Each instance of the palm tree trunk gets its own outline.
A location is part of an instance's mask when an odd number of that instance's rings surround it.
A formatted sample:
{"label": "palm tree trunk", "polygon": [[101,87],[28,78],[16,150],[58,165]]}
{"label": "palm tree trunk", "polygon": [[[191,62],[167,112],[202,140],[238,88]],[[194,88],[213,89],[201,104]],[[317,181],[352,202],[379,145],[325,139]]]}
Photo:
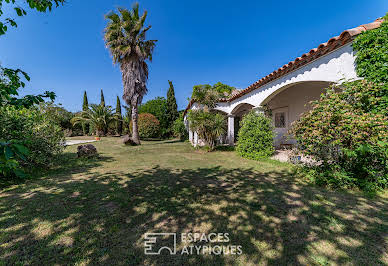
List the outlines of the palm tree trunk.
{"label": "palm tree trunk", "polygon": [[138,108],[137,103],[136,105],[132,105],[132,115],[131,113],[132,119],[132,141],[138,145],[140,145],[140,141],[138,129]]}

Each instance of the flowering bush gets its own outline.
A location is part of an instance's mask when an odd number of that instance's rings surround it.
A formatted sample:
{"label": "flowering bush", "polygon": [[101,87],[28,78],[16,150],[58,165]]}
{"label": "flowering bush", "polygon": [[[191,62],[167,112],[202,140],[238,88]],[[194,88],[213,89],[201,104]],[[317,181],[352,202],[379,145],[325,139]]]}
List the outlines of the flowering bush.
{"label": "flowering bush", "polygon": [[386,165],[388,159],[387,154],[384,150],[388,141],[388,118],[385,114],[388,104],[385,99],[386,95],[381,94],[382,87],[364,80],[343,83],[340,88],[333,86],[326,91],[319,100],[312,103],[313,108],[302,116],[300,120],[293,124],[291,132],[295,137],[303,154],[312,156],[321,163],[315,176],[316,182],[342,187],[349,187],[356,186],[369,189],[374,186],[385,187],[388,183],[388,169]]}
{"label": "flowering bush", "polygon": [[[160,134],[160,125],[159,121],[154,115],[147,113],[141,113],[143,114],[139,114],[138,121],[138,126],[139,134],[140,138],[154,138],[159,136]],[[132,121],[129,128],[132,129]]]}
{"label": "flowering bush", "polygon": [[274,148],[273,144],[274,136],[272,122],[269,118],[262,114],[258,114],[252,111],[244,116],[241,122],[242,124],[238,134],[238,140],[236,149],[239,155],[243,157],[256,160],[262,158],[271,156],[274,152]]}

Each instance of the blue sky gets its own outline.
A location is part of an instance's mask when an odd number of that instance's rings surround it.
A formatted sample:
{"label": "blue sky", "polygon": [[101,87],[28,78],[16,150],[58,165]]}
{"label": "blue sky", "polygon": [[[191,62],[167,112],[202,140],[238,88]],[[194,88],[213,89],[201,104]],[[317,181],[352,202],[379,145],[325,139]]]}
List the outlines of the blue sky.
{"label": "blue sky", "polygon": [[[144,101],[160,96],[166,96],[169,80],[173,81],[179,109],[184,109],[187,103],[194,85],[221,82],[240,88],[244,88],[264,76],[334,36],[339,35],[343,30],[371,22],[388,11],[388,0],[312,1],[260,1],[198,0],[194,1],[154,0],[141,0],[140,7],[147,10],[149,14],[147,21],[152,27],[149,38],[158,40],[151,65],[148,85],[149,91]],[[90,103],[99,103],[100,89],[104,89],[105,99],[108,104],[115,106],[117,95],[122,96],[121,76],[118,66],[114,66],[103,41],[103,30],[105,25],[104,14],[118,6],[131,7],[132,1],[106,0],[68,0],[65,5],[45,14],[29,11],[27,17],[17,19],[19,25],[18,29],[11,28],[6,35],[0,37],[0,62],[2,66],[23,69],[33,78],[22,93],[38,93],[47,90],[56,91],[57,101],[70,111],[81,110],[83,90],[87,91]]]}

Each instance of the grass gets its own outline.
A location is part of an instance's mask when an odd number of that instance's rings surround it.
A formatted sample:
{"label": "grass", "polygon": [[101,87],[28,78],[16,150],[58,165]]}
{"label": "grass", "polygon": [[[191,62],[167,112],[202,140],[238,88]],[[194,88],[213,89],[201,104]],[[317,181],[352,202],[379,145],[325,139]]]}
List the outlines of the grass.
{"label": "grass", "polygon": [[[3,186],[0,195],[0,264],[86,265],[90,264],[119,265],[268,265],[300,264],[309,265],[354,264],[359,265],[388,264],[387,244],[388,220],[388,198],[386,193],[370,199],[357,192],[331,191],[310,185],[294,176],[289,165],[269,160],[257,162],[243,159],[228,150],[209,153],[191,148],[188,143],[172,141],[145,142],[139,147],[126,147],[120,144],[118,138],[104,138],[99,142],[93,143],[101,154],[99,159],[76,159],[76,146],[69,147],[53,169],[25,183]],[[241,245],[242,255],[206,255],[144,255],[144,234],[148,232],[171,232],[228,233],[230,241],[221,245]],[[181,251],[184,244],[178,236],[177,250]],[[198,242],[194,245],[218,245],[219,243]]]}

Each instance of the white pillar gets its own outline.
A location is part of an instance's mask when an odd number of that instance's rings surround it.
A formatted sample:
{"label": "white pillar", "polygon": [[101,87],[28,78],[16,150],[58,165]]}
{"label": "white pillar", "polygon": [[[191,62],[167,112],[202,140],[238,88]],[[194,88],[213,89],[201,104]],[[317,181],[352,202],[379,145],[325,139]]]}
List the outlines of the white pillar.
{"label": "white pillar", "polygon": [[198,144],[198,136],[197,132],[194,132],[194,139],[193,144],[195,148]]}
{"label": "white pillar", "polygon": [[193,143],[193,131],[189,130],[189,140],[192,145]]}
{"label": "white pillar", "polygon": [[234,138],[235,140],[234,131],[234,115],[228,115],[228,141],[229,145],[233,146],[234,144]]}

